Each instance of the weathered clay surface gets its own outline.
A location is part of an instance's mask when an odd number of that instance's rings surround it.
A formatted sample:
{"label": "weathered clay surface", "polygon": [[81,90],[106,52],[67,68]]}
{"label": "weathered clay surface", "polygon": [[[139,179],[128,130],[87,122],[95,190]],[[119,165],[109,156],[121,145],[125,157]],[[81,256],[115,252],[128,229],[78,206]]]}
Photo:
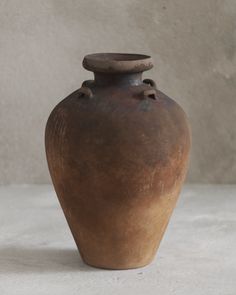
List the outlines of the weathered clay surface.
{"label": "weathered clay surface", "polygon": [[[82,88],[70,95],[55,107],[49,118],[46,129],[46,150],[50,173],[61,205],[83,260],[88,264],[99,267],[115,269],[124,269],[144,266],[152,260],[156,252],[177,200],[186,172],[190,142],[189,128],[183,111],[178,104],[155,88],[155,84],[151,81],[141,82],[141,72],[152,66],[150,57],[134,55],[129,68],[130,59],[123,55],[109,55],[105,58],[91,55],[84,59],[84,67],[95,72],[95,81],[84,82]],[[103,66],[99,66],[96,58],[103,58]],[[135,61],[137,71],[133,70]],[[106,68],[106,58],[108,64]]]}

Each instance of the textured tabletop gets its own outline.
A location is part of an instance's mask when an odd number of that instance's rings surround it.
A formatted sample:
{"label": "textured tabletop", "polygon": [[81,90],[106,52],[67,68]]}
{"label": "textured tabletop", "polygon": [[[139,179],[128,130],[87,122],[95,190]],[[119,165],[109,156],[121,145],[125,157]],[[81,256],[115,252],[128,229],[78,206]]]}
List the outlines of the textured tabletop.
{"label": "textured tabletop", "polygon": [[236,186],[225,186],[189,185],[184,188],[154,262],[145,268],[121,271],[112,271],[96,269],[85,265],[81,260],[52,187],[47,185],[35,186],[23,186],[8,186],[0,188],[0,295],[29,294],[69,294],[84,294],[121,295],[129,294],[168,295],[173,294],[190,295],[236,295]]}

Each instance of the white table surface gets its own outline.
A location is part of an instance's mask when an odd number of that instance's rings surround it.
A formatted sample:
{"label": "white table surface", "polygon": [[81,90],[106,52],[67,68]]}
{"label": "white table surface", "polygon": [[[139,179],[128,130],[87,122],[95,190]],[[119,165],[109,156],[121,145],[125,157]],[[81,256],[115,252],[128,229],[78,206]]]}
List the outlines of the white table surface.
{"label": "white table surface", "polygon": [[131,270],[117,271],[101,270],[87,266],[81,260],[52,187],[48,185],[25,186],[6,186],[0,188],[0,295],[29,294],[62,294],[75,295],[100,294],[107,295],[126,294],[165,295],[170,294],[185,295],[236,295],[236,186],[222,186],[192,185],[185,186],[155,260],[152,264],[144,268]]}

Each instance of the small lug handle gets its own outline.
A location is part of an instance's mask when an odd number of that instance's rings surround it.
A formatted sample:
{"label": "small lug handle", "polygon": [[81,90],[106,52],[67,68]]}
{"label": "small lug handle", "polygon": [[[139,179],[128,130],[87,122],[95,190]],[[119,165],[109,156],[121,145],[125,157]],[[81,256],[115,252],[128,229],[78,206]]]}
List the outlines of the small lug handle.
{"label": "small lug handle", "polygon": [[157,98],[157,93],[155,89],[147,89],[149,90],[145,90],[143,93],[144,97],[146,98],[150,98],[156,100]]}
{"label": "small lug handle", "polygon": [[87,87],[91,86],[94,82],[94,80],[86,80],[83,82],[81,87]]}
{"label": "small lug handle", "polygon": [[151,79],[145,79],[144,78],[143,83],[150,85],[152,87],[156,88],[156,84],[155,81],[154,81]]}
{"label": "small lug handle", "polygon": [[92,98],[93,96],[93,94],[90,88],[83,86],[78,90],[78,94],[79,98],[88,97],[88,98]]}

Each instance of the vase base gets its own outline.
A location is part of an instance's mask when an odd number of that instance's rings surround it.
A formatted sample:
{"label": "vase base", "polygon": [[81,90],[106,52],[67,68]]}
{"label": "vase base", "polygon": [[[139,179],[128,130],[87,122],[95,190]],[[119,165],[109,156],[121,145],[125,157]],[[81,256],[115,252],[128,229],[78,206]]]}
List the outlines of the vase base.
{"label": "vase base", "polygon": [[145,262],[133,264],[120,265],[110,264],[104,264],[88,262],[86,259],[82,258],[83,262],[89,266],[96,268],[108,270],[124,270],[135,269],[142,268],[150,264],[153,260],[153,258],[150,260]]}

